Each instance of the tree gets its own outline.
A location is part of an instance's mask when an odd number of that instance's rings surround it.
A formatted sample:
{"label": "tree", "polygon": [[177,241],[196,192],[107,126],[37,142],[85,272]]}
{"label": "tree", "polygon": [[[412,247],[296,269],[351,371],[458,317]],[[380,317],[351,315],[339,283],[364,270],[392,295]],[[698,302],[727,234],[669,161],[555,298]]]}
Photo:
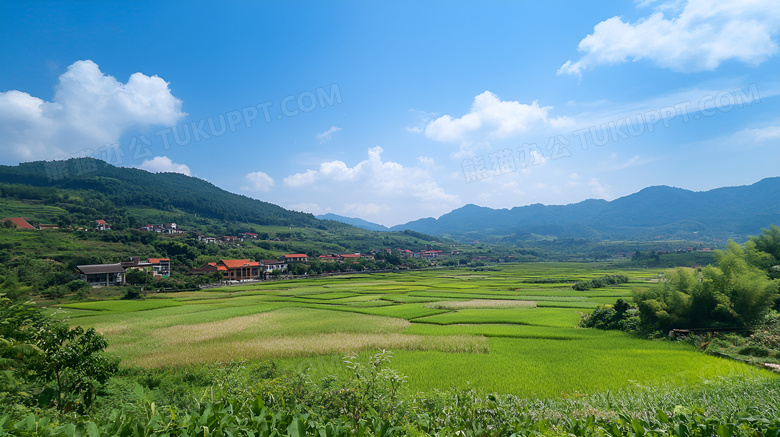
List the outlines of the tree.
{"label": "tree", "polygon": [[638,305],[642,325],[649,329],[735,327],[749,326],[758,321],[769,309],[777,296],[777,281],[769,278],[766,273],[749,264],[745,252],[738,244],[730,240],[727,251],[716,251],[717,267],[709,266],[696,271],[691,269],[681,268],[666,273],[663,283],[654,289],[636,292],[634,298]]}
{"label": "tree", "polygon": [[147,271],[140,269],[128,269],[126,273],[125,280],[129,283],[133,285],[144,285],[150,283],[154,283],[154,279],[149,277],[151,276]]}
{"label": "tree", "polygon": [[31,375],[30,362],[42,352],[35,344],[35,338],[36,328],[42,325],[45,317],[34,305],[28,302],[22,303],[13,301],[0,294],[0,344],[0,402],[13,402],[24,399],[30,399],[25,383]]}
{"label": "tree", "polygon": [[767,272],[771,279],[776,279],[780,278],[780,227],[772,224],[769,229],[762,229],[763,235],[750,237],[749,241],[745,243],[745,249],[747,261],[751,264]]}
{"label": "tree", "polygon": [[32,365],[38,382],[48,386],[41,394],[40,401],[45,404],[47,400],[61,411],[85,411],[91,406],[96,396],[97,385],[104,383],[118,370],[118,362],[101,354],[107,346],[107,340],[92,328],[85,330],[80,326],[72,328],[60,323],[52,323],[39,334],[36,343],[43,353]]}
{"label": "tree", "polygon": [[86,331],[81,327],[70,328],[46,314],[32,304],[15,302],[0,295],[0,383],[0,401],[31,402],[37,400],[38,404],[55,406],[61,411],[79,410],[83,412],[90,407],[95,398],[97,384],[104,383],[118,369],[118,363],[102,354],[107,345],[106,340],[92,328]]}

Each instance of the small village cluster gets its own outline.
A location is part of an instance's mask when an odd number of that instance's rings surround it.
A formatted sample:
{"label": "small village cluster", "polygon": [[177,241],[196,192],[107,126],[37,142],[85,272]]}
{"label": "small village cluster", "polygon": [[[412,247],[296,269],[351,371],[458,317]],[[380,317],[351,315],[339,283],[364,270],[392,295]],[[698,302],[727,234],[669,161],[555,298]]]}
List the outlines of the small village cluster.
{"label": "small village cluster", "polygon": [[[131,269],[149,271],[155,279],[160,279],[170,277],[171,271],[171,260],[167,258],[153,258],[143,261],[138,257],[132,257],[129,261],[109,264],[78,265],[77,268],[80,278],[93,286],[107,286],[124,285],[126,281],[126,272]],[[242,260],[221,260],[217,262],[209,263],[202,267],[190,270],[190,274],[221,272],[225,281],[237,281],[262,278],[275,270],[284,271],[292,259],[303,262],[309,258],[305,255],[297,254],[295,255],[284,255],[278,260],[264,260],[260,261]]]}
{"label": "small village cluster", "polygon": [[[310,257],[305,254],[284,254],[273,260],[224,259],[217,262],[212,262],[198,268],[191,269],[187,274],[221,273],[224,281],[241,281],[266,278],[276,272],[286,272],[291,263],[307,263]],[[155,279],[169,278],[171,274],[171,260],[167,258],[153,258],[143,261],[138,257],[133,257],[128,261],[107,264],[77,265],[79,278],[94,286],[112,286],[125,284],[127,271],[131,269],[149,271]],[[197,234],[198,241],[217,244],[234,243],[259,238],[257,233],[246,232],[235,236],[213,237]],[[317,258],[321,261],[344,262],[355,262],[359,259],[374,260],[377,249],[368,254],[354,253],[321,255]],[[145,232],[154,232],[164,234],[177,234],[186,233],[175,223],[163,223],[161,224],[147,224],[135,229]],[[440,250],[432,250],[414,251],[399,248],[394,251],[404,258],[422,258],[429,261],[445,254]],[[24,230],[39,230],[43,228],[33,226],[23,218],[5,218],[3,221],[10,221],[16,228]],[[100,219],[95,221],[95,231],[110,231],[112,226],[104,220]],[[392,253],[392,249],[380,249],[379,252]],[[462,251],[454,250],[450,254],[459,255]]]}
{"label": "small village cluster", "polygon": [[[265,279],[276,271],[281,272],[286,271],[291,263],[306,263],[310,260],[307,254],[285,254],[274,260],[268,260],[254,261],[246,259],[224,259],[217,262],[212,262],[198,268],[191,269],[187,274],[221,273],[224,281],[239,281]],[[131,269],[150,271],[155,279],[160,279],[170,277],[171,271],[171,260],[167,258],[153,258],[143,261],[138,257],[132,257],[129,261],[106,264],[78,265],[77,269],[80,278],[93,286],[113,286],[126,284],[126,272]],[[354,253],[352,254],[338,254],[322,255],[317,258],[323,261],[338,261],[345,262],[358,259],[374,259],[374,254],[366,254]],[[403,257],[420,257],[430,260],[444,254],[439,250],[429,250],[417,252],[406,250],[399,250]],[[382,250],[390,252],[389,248]]]}

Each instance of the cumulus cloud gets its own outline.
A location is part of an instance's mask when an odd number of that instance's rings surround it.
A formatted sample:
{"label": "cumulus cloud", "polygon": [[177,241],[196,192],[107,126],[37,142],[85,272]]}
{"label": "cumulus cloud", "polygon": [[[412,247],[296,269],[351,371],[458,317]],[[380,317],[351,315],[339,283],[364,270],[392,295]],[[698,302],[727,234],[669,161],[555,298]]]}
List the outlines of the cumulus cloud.
{"label": "cumulus cloud", "polygon": [[548,112],[552,107],[540,107],[536,101],[530,104],[525,104],[515,101],[503,101],[490,91],[486,91],[474,98],[470,113],[458,118],[454,118],[449,115],[444,115],[428,123],[424,130],[427,137],[440,142],[459,142],[470,141],[476,138],[503,138],[530,130],[533,126],[542,125],[548,121]]}
{"label": "cumulus cloud", "polygon": [[286,186],[295,188],[302,187],[315,187],[321,190],[327,190],[332,189],[337,192],[341,190],[335,186],[348,186],[356,196],[363,195],[379,196],[406,199],[410,197],[427,202],[434,202],[438,204],[457,204],[459,200],[458,196],[446,193],[434,180],[427,170],[417,167],[406,167],[398,163],[390,161],[383,161],[381,155],[383,150],[380,146],[368,149],[368,158],[351,167],[342,161],[329,161],[321,163],[318,170],[312,169],[286,177],[282,180]]}
{"label": "cumulus cloud", "polygon": [[773,39],[780,31],[780,4],[775,0],[689,0],[681,9],[676,2],[664,2],[656,7],[657,12],[634,23],[623,21],[621,17],[612,17],[596,25],[593,32],[580,41],[577,49],[585,54],[576,62],[568,61],[558,70],[558,74],[570,74],[581,75],[582,71],[598,65],[623,63],[628,60],[649,60],[664,68],[685,72],[713,70],[726,60],[735,60],[752,65],[756,65],[778,52],[778,45]]}
{"label": "cumulus cloud", "polygon": [[247,191],[261,191],[268,192],[275,184],[274,180],[267,174],[261,171],[258,171],[247,174],[245,178],[250,185],[241,187],[242,190]]}
{"label": "cumulus cloud", "polygon": [[172,160],[166,156],[159,156],[148,160],[144,160],[139,167],[145,170],[156,173],[180,173],[191,177],[191,172],[188,166],[184,164],[179,164],[172,162]]}
{"label": "cumulus cloud", "polygon": [[4,139],[0,143],[0,153],[10,162],[60,158],[75,154],[83,154],[90,149],[95,151],[104,144],[117,143],[124,130],[136,126],[159,125],[172,126],[185,115],[181,110],[182,102],[172,95],[167,82],[157,76],[147,76],[139,72],[132,75],[126,83],[121,83],[114,78],[101,72],[97,64],[89,60],[75,62],[59,78],[53,101],[49,102],[16,89],[0,93],[0,135]]}
{"label": "cumulus cloud", "polygon": [[333,134],[341,130],[341,128],[335,126],[331,126],[329,129],[323,132],[317,134],[315,137],[317,139],[322,143],[326,142],[331,140]]}

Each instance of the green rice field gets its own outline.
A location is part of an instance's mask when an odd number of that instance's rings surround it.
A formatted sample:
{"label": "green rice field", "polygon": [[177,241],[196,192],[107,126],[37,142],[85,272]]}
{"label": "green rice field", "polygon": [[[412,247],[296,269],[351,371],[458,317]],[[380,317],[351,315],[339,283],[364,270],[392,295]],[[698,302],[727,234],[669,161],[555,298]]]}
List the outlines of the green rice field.
{"label": "green rice field", "polygon": [[[523,396],[554,397],[641,386],[705,384],[729,376],[773,378],[771,373],[743,364],[705,355],[680,342],[642,340],[624,333],[590,330],[576,327],[582,314],[621,298],[630,299],[632,289],[654,286],[661,270],[644,269],[630,270],[607,264],[563,263],[537,263],[533,264],[505,264],[485,272],[446,269],[378,274],[359,274],[317,279],[268,282],[192,292],[155,294],[142,301],[100,301],[69,304],[58,310],[70,318],[70,323],[95,328],[109,338],[109,352],[121,357],[124,365],[153,368],[226,362],[232,360],[272,360],[286,367],[308,370],[314,377],[343,372],[342,355],[351,352],[367,354],[382,348],[393,350],[393,367],[408,377],[409,387],[417,391],[445,390],[454,387],[471,387],[488,392],[517,394]],[[584,292],[571,289],[574,281],[617,273],[629,276],[629,283]],[[539,283],[547,277],[569,282]]]}

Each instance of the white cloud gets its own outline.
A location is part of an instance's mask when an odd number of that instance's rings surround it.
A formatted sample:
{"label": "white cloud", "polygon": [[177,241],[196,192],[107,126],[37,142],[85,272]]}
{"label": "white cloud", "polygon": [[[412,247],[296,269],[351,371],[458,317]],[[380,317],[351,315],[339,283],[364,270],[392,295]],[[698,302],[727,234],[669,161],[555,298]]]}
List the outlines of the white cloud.
{"label": "white cloud", "polygon": [[24,92],[12,90],[0,94],[0,150],[6,161],[23,161],[60,158],[75,154],[96,154],[98,148],[106,144],[117,143],[123,132],[134,126],[161,125],[172,126],[185,115],[181,110],[182,102],[172,95],[167,83],[158,76],[147,76],[139,72],[131,75],[127,83],[121,83],[111,76],[103,74],[96,63],[88,60],[74,62],[59,78],[53,101],[48,102]]}
{"label": "white cloud", "polygon": [[[675,2],[665,2],[657,7],[657,12],[632,24],[616,16],[596,24],[593,32],[580,41],[577,49],[585,54],[576,62],[568,61],[558,70],[558,74],[571,74],[580,75],[582,71],[597,65],[622,63],[628,60],[651,60],[661,67],[681,71],[694,71],[713,70],[725,61],[734,59],[751,65],[758,64],[778,52],[778,45],[773,39],[780,31],[780,4],[775,0],[689,0],[681,10]],[[675,14],[667,19],[664,13]]]}
{"label": "white cloud", "polygon": [[370,203],[348,203],[343,206],[342,211],[347,215],[352,215],[363,218],[364,217],[380,217],[392,209],[389,205]]}
{"label": "white cloud", "polygon": [[489,91],[485,91],[474,99],[470,112],[459,118],[453,118],[449,115],[442,116],[428,123],[424,130],[427,137],[440,142],[461,142],[470,141],[475,134],[492,138],[503,138],[527,131],[535,126],[544,124],[547,120],[548,112],[552,107],[540,107],[535,100],[530,105],[520,103],[516,101],[503,101]]}
{"label": "white cloud", "polygon": [[592,178],[588,184],[591,190],[591,193],[599,198],[605,199],[609,199],[611,197],[608,193],[609,186],[604,185],[599,182],[597,178]]}
{"label": "white cloud", "polygon": [[536,150],[531,150],[529,154],[530,156],[530,160],[531,165],[543,165],[549,160],[543,156],[543,155]]}
{"label": "white cloud", "polygon": [[261,191],[268,192],[275,184],[274,180],[267,174],[261,171],[258,171],[247,174],[244,178],[249,182],[250,186],[243,186],[241,189],[245,191]]}
{"label": "white cloud", "polygon": [[460,198],[456,195],[450,194],[437,184],[431,173],[433,169],[428,166],[420,167],[406,167],[399,163],[390,161],[384,161],[381,156],[383,149],[378,146],[367,149],[368,157],[352,166],[338,160],[322,162],[317,169],[311,169],[285,177],[282,182],[289,188],[305,188],[296,192],[298,196],[316,196],[320,203],[330,202],[328,207],[336,212],[361,216],[385,224],[395,224],[393,220],[402,218],[410,208],[414,208],[418,213],[445,212],[460,204]]}
{"label": "white cloud", "polygon": [[317,139],[322,143],[326,142],[330,140],[331,140],[333,134],[343,129],[339,128],[341,127],[331,126],[329,129],[323,132],[316,134],[315,137]]}
{"label": "white cloud", "polygon": [[283,183],[288,186],[293,187],[298,187],[308,185],[314,182],[318,176],[318,172],[314,170],[308,170],[303,173],[298,173],[287,177],[283,179]]}
{"label": "white cloud", "polygon": [[435,162],[434,158],[426,156],[418,156],[417,159],[418,163],[423,166],[434,166]]}
{"label": "white cloud", "polygon": [[297,204],[289,205],[288,209],[292,210],[297,211],[307,212],[316,215],[324,214],[330,212],[331,212],[330,208],[323,208],[319,205],[315,203],[299,203]]}
{"label": "white cloud", "polygon": [[437,117],[438,117],[438,113],[431,113],[424,111],[410,109],[409,112],[414,115],[415,119],[413,126],[412,123],[404,128],[408,132],[418,134],[424,132],[426,125],[430,123],[430,121]]}
{"label": "white cloud", "polygon": [[769,126],[761,128],[750,128],[741,130],[735,133],[733,137],[746,139],[751,141],[760,142],[775,140],[780,140],[780,125],[776,125],[774,126]]}
{"label": "white cloud", "polygon": [[178,164],[171,161],[171,159],[166,156],[157,156],[152,159],[144,160],[139,167],[145,170],[156,173],[180,173],[189,176],[191,176],[190,168],[184,164]]}

